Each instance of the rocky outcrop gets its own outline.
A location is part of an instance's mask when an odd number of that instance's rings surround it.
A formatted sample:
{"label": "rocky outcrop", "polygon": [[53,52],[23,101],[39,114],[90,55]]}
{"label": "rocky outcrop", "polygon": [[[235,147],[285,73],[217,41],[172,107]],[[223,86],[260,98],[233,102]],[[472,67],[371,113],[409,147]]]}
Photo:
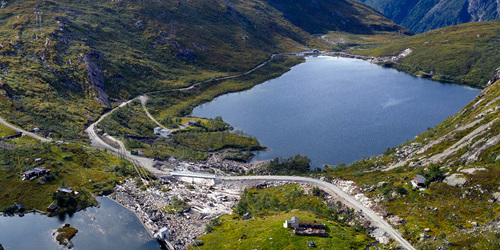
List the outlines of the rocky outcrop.
{"label": "rocky outcrop", "polygon": [[[491,77],[488,83],[488,86],[500,80],[500,67],[498,68],[494,71],[494,73]],[[500,9],[500,6],[499,7]]]}
{"label": "rocky outcrop", "polygon": [[488,21],[500,18],[500,0],[438,0],[434,1],[422,0],[360,0],[370,5],[397,23],[404,26],[416,33],[420,33],[434,29],[474,21]]}
{"label": "rocky outcrop", "polygon": [[491,18],[496,16],[497,19],[500,14],[500,8],[499,1],[483,0],[468,0],[468,6],[467,11],[472,21],[486,21],[491,20]]}
{"label": "rocky outcrop", "polygon": [[445,179],[443,182],[451,186],[456,186],[454,187],[463,186],[467,183],[467,181],[461,174],[457,174],[455,173],[445,178]]}
{"label": "rocky outcrop", "polygon": [[95,62],[101,60],[101,56],[99,52],[95,51],[91,51],[84,56],[85,63],[88,74],[89,87],[91,91],[94,90],[97,94],[96,99],[100,104],[105,106],[109,108],[110,106],[107,93],[104,91],[105,87],[105,78],[100,66]]}

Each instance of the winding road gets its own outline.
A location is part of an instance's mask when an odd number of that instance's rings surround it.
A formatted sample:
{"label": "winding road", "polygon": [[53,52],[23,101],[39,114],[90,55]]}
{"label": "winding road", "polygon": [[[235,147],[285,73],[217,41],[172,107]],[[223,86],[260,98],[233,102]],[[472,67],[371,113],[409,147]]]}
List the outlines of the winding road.
{"label": "winding road", "polygon": [[344,192],[337,186],[331,183],[307,177],[291,176],[236,176],[232,177],[217,177],[217,179],[225,181],[238,181],[242,182],[253,181],[288,181],[298,183],[303,183],[319,187],[329,194],[341,200],[345,205],[358,211],[362,211],[363,215],[370,220],[373,225],[384,230],[396,241],[403,247],[407,249],[413,250],[415,249],[409,242],[404,239],[400,233],[396,230],[380,216],[370,209],[359,202],[351,196]]}
{"label": "winding road", "polygon": [[[336,197],[342,201],[348,206],[358,211],[360,211],[371,221],[373,225],[384,230],[396,241],[403,247],[412,250],[416,249],[411,244],[402,237],[400,233],[374,212],[343,191],[337,186],[327,182],[311,178],[294,176],[238,176],[234,177],[218,177],[216,178],[225,181],[238,181],[242,182],[251,181],[288,181],[300,183],[305,183],[316,186],[321,188],[331,195]],[[105,118],[110,115],[118,109],[127,105],[136,99],[139,99],[144,110],[149,118],[162,128],[166,128],[158,122],[149,112],[146,107],[148,97],[144,94],[123,103],[117,107],[101,116],[98,120],[89,126],[85,131],[88,133],[94,147],[106,148],[132,162],[157,175],[165,175],[166,173],[153,167],[154,161],[151,159],[132,155],[126,149],[123,142],[109,136],[108,139],[112,140],[121,145],[119,149],[110,146],[99,137],[96,132],[97,125]],[[157,93],[167,91],[183,91],[190,90],[201,84],[217,81],[231,79],[247,75],[268,64],[277,54],[273,54],[269,59],[248,71],[240,74],[208,80],[196,83],[188,87],[173,89],[154,91],[146,94]],[[197,174],[197,178],[215,178],[215,176],[202,176]],[[295,53],[293,54],[287,54],[287,56],[297,56],[303,53]]]}
{"label": "winding road", "polygon": [[[321,188],[331,195],[336,197],[342,201],[348,206],[358,211],[362,211],[365,216],[371,221],[373,225],[384,230],[395,240],[402,246],[407,249],[414,250],[415,248],[401,236],[401,234],[390,225],[384,219],[333,184],[315,179],[311,178],[294,176],[237,176],[235,177],[217,177],[217,179],[228,181],[239,181],[243,182],[250,181],[290,181],[300,183],[305,183],[316,186]],[[167,174],[153,167],[154,161],[151,159],[132,155],[127,151],[123,142],[109,136],[108,139],[115,141],[120,147],[119,149],[112,147],[102,140],[96,132],[97,126],[103,119],[110,115],[118,109],[127,105],[136,99],[139,99],[146,114],[151,120],[161,127],[164,128],[149,112],[146,107],[148,97],[144,94],[121,104],[117,107],[101,116],[98,120],[89,126],[86,130],[92,142],[92,146],[96,147],[105,148],[115,153],[157,175]],[[177,89],[160,90],[147,93],[148,94],[157,93],[167,91],[183,91],[190,90],[201,84],[235,78],[249,74],[263,67],[276,57],[279,54],[273,54],[268,60],[260,64],[248,71],[237,75],[223,77],[204,81],[196,83],[188,87]],[[198,173],[197,178],[215,178],[215,176],[200,176]],[[290,56],[296,56],[302,53],[295,53],[286,55]]]}
{"label": "winding road", "polygon": [[39,140],[43,142],[49,142],[53,140],[46,138],[45,138],[36,134],[25,130],[9,123],[7,121],[0,117],[0,123],[16,131],[16,132],[20,132],[35,139]]}
{"label": "winding road", "polygon": [[[336,197],[341,200],[348,206],[358,211],[362,211],[365,216],[376,226],[384,230],[403,247],[411,250],[415,249],[411,244],[402,237],[400,233],[387,223],[384,219],[333,184],[315,179],[311,178],[294,176],[252,176],[218,177],[207,175],[201,175],[197,174],[196,178],[210,178],[219,179],[225,181],[243,182],[256,181],[288,181],[313,185],[321,188],[331,195]],[[89,136],[91,142],[91,146],[106,149],[112,153],[130,161],[157,175],[164,175],[169,173],[157,169],[153,167],[154,163],[153,159],[132,155],[121,141],[109,136],[106,138],[117,143],[120,148],[116,148],[108,144],[97,134],[96,130],[99,123],[118,109],[126,106],[136,99],[140,100],[146,113],[149,118],[161,127],[164,128],[147,110],[145,104],[149,98],[143,94],[121,104],[115,108],[102,115],[98,120],[93,123],[85,130]],[[269,59],[248,71],[237,75],[217,78],[196,83],[188,87],[177,89],[172,89],[155,91],[147,93],[157,93],[165,91],[181,91],[190,90],[201,84],[235,78],[249,74],[269,63],[273,58],[280,54],[273,54]],[[51,140],[20,128],[13,125],[0,118],[0,123],[16,131],[44,142],[50,142]],[[291,56],[298,56],[303,53],[285,54]]]}
{"label": "winding road", "polygon": [[124,107],[137,99],[140,100],[142,106],[147,116],[154,122],[162,128],[166,128],[157,121],[149,112],[146,107],[146,104],[148,100],[147,94],[151,94],[169,91],[187,91],[193,89],[197,86],[206,83],[231,79],[247,75],[265,66],[277,56],[281,54],[273,54],[266,61],[243,73],[235,75],[211,79],[195,83],[187,87],[175,89],[169,89],[154,91],[142,94],[125,102],[122,103],[118,106],[102,115],[98,120],[93,123],[85,130],[91,141],[91,146],[99,148],[103,148],[109,150],[113,153],[143,167],[149,171],[156,174],[162,175],[167,173],[159,170],[153,167],[154,163],[153,159],[133,155],[127,150],[122,142],[110,136],[107,136],[108,139],[112,140],[120,145],[120,148],[118,149],[108,144],[98,135],[96,131],[99,123],[120,108]]}

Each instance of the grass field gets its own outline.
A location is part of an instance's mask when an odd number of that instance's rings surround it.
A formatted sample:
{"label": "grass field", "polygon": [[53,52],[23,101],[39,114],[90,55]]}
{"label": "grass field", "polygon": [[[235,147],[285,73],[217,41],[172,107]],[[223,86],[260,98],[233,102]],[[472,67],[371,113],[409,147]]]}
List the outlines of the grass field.
{"label": "grass field", "polygon": [[7,127],[1,124],[0,125],[0,137],[9,136],[15,134],[16,132],[10,128]]}
{"label": "grass field", "polygon": [[[318,249],[364,249],[374,241],[363,234],[354,231],[351,227],[342,225],[336,222],[315,215],[309,212],[295,210],[288,212],[273,212],[258,214],[253,218],[247,221],[228,215],[221,217],[221,225],[217,227],[211,233],[198,238],[204,242],[204,246],[198,247],[191,246],[187,249],[291,249],[303,249],[308,248],[307,241],[313,241],[316,245]],[[298,236],[294,235],[292,229],[287,229],[283,227],[284,220],[289,220],[292,216],[296,216],[303,220],[315,220],[324,224],[327,228],[327,233],[331,238],[308,236]]]}

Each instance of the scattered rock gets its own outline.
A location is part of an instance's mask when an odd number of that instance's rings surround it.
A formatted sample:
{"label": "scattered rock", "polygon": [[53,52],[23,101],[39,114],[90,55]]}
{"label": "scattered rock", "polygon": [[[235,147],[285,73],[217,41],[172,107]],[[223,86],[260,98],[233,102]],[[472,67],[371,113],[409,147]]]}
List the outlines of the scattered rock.
{"label": "scattered rock", "polygon": [[472,174],[477,171],[486,171],[486,169],[484,168],[469,168],[467,169],[461,169],[460,172],[465,173]]}
{"label": "scattered rock", "polygon": [[443,182],[451,186],[456,186],[454,187],[463,186],[467,183],[467,180],[460,174],[455,173],[445,178],[445,179]]}
{"label": "scattered rock", "polygon": [[389,216],[388,220],[392,225],[397,226],[401,225],[402,224],[406,223],[406,221],[400,217],[395,215],[390,217]]}
{"label": "scattered rock", "polygon": [[420,236],[420,240],[427,239],[431,238],[429,237],[431,236],[425,233],[421,233]]}
{"label": "scattered rock", "polygon": [[497,203],[500,203],[500,192],[496,192],[492,194],[493,197]]}

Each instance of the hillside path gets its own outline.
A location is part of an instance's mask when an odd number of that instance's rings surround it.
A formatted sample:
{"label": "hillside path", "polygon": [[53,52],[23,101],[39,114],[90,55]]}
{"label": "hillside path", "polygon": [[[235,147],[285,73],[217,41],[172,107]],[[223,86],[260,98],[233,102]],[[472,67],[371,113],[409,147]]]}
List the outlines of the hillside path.
{"label": "hillside path", "polygon": [[16,132],[20,132],[35,139],[39,140],[43,142],[49,142],[53,140],[49,139],[48,139],[31,132],[29,132],[25,130],[7,122],[7,121],[0,117],[0,123],[16,131]]}
{"label": "hillside path", "polygon": [[409,242],[404,239],[400,233],[396,230],[380,216],[370,209],[359,202],[351,196],[343,191],[337,186],[331,183],[312,178],[295,176],[236,176],[232,177],[217,177],[218,179],[226,181],[244,181],[242,182],[251,181],[287,181],[310,184],[321,188],[331,195],[337,197],[346,205],[358,211],[362,211],[363,215],[369,219],[373,224],[373,225],[382,229],[388,233],[393,239],[406,249],[414,250],[415,249]]}

